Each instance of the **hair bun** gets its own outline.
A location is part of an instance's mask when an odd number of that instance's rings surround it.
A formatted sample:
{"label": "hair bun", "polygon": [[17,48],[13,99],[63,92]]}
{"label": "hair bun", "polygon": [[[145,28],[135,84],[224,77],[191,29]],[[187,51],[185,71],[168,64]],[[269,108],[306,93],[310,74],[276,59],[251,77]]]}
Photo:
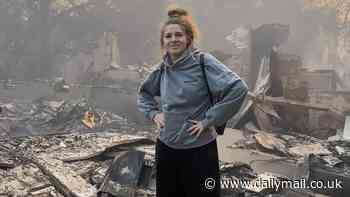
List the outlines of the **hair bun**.
{"label": "hair bun", "polygon": [[168,16],[169,18],[182,17],[188,16],[188,12],[184,9],[180,8],[173,8],[175,9],[170,9],[168,12]]}

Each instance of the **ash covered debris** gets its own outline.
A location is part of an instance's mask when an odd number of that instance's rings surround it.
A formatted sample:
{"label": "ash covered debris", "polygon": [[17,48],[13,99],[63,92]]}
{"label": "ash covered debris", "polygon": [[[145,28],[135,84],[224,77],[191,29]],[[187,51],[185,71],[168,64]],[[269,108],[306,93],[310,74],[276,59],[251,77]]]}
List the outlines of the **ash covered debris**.
{"label": "ash covered debris", "polygon": [[[0,168],[0,194],[3,196],[28,196],[32,197],[47,196],[57,196],[61,197],[74,196],[102,196],[106,197],[123,196],[155,196],[155,177],[154,154],[154,142],[146,137],[126,135],[115,133],[100,133],[78,134],[74,133],[72,134],[56,135],[48,137],[37,136],[16,138],[17,139],[7,140],[8,148],[1,148],[0,153],[9,153],[10,157],[14,159],[14,166],[10,168]],[[253,181],[262,177],[269,177],[274,176],[280,179],[286,179],[286,177],[274,174],[259,174],[254,171],[250,165],[243,163],[231,163],[221,162],[220,169],[223,178],[227,177],[231,178],[235,177],[240,180],[249,180]],[[222,188],[222,196],[293,196],[296,191],[287,191],[285,190],[277,191],[265,188],[243,188]],[[299,191],[299,196],[310,196],[311,191]],[[289,192],[293,194],[284,195]],[[66,159],[74,157],[76,159]]]}
{"label": "ash covered debris", "polygon": [[[32,102],[8,101],[1,102],[2,111],[1,115],[0,148],[0,196],[97,196],[105,176],[108,176],[108,169],[119,163],[111,161],[120,154],[135,151],[144,154],[144,159],[140,160],[140,165],[143,170],[143,165],[153,166],[153,140],[143,136],[146,132],[136,129],[134,124],[130,123],[124,118],[112,113],[103,111],[92,106],[86,99],[72,100],[51,100],[42,98]],[[148,178],[143,178],[145,189],[148,184]],[[143,194],[152,193],[144,191]],[[140,170],[134,174],[140,174]],[[127,134],[134,134],[133,136]]]}
{"label": "ash covered debris", "polygon": [[[1,102],[2,114],[1,112],[0,128],[2,133],[6,133],[11,136],[43,135],[48,134],[79,132],[94,132],[103,131],[107,129],[124,129],[129,128],[126,126],[131,124],[126,119],[110,112],[106,112],[96,108],[92,105],[84,98],[76,100],[47,100],[43,98],[30,102],[13,101],[9,102]],[[93,116],[93,120],[89,117],[85,117],[87,113]]]}
{"label": "ash covered debris", "polygon": [[[2,144],[8,145],[0,148],[0,153],[9,155],[9,159],[13,160],[12,166],[0,167],[0,194],[3,196],[97,196],[97,191],[101,190],[103,181],[109,176],[109,168],[120,164],[117,160],[119,154],[128,154],[133,152],[144,155],[141,161],[139,158],[139,170],[134,172],[131,167],[128,171],[140,177],[142,166],[153,164],[152,157],[152,140],[148,140],[144,137],[127,135],[119,133],[98,133],[80,134],[74,133],[72,134],[56,135],[43,137],[39,136],[12,138],[2,139]],[[87,158],[74,159],[76,161],[64,161],[64,158],[79,157],[85,155],[95,155]],[[135,158],[131,157],[126,157],[130,159],[123,163],[126,168],[134,164]],[[98,152],[98,150],[109,149],[114,149],[107,152]],[[125,173],[124,168],[120,172]],[[136,178],[134,183],[138,183]]]}
{"label": "ash covered debris", "polygon": [[[121,196],[155,196],[154,140],[146,136],[144,132],[137,132],[132,135],[128,135],[119,128],[119,130],[110,130],[114,132],[101,132],[93,133],[73,132],[66,134],[57,134],[38,136],[9,136],[8,133],[2,135],[1,140],[0,153],[2,157],[0,171],[0,195],[5,196],[28,196],[32,197],[47,196],[65,197],[70,196],[102,196],[106,197]],[[244,180],[254,180],[264,175],[257,174],[248,164],[240,163],[231,163],[221,162],[220,169],[223,177],[233,177]],[[253,196],[284,195],[287,191],[275,191],[263,189],[257,191],[247,188],[238,188],[228,189],[222,188],[222,196]]]}
{"label": "ash covered debris", "polygon": [[[227,38],[242,52],[252,53],[242,55],[242,61],[250,60],[252,64],[241,62],[238,70],[240,75],[249,79],[251,89],[246,104],[228,126],[243,129],[246,138],[230,147],[256,151],[255,153],[272,155],[275,160],[285,160],[296,165],[301,165],[305,169],[296,177],[288,177],[269,172],[257,173],[251,164],[239,163],[221,163],[221,173],[223,178],[254,181],[261,179],[291,180],[303,178],[309,181],[314,179],[332,177],[341,180],[345,189],[341,190],[334,194],[326,190],[275,190],[275,188],[261,188],[243,187],[222,189],[223,196],[319,196],[315,192],[333,196],[349,195],[349,155],[350,145],[343,136],[348,136],[348,127],[343,128],[346,123],[346,114],[350,109],[348,94],[337,89],[341,85],[334,70],[311,69],[304,65],[299,57],[281,53],[277,47],[286,41],[290,26],[269,24],[253,30],[243,30]],[[14,101],[1,101],[0,134],[0,196],[101,196],[105,197],[118,196],[155,196],[154,142],[152,134],[140,131],[136,126],[120,116],[94,107],[87,99],[63,100],[41,98],[32,102]],[[119,76],[129,70],[136,74],[127,84],[126,91],[135,93],[134,86],[149,71],[148,67],[125,66],[108,70],[108,74]],[[110,80],[111,86],[102,86],[71,84],[71,88],[98,88],[100,94],[102,90],[108,92],[123,90],[121,83],[125,78]],[[241,60],[230,52],[213,51],[213,54],[223,61],[231,59]],[[60,92],[65,84],[60,80],[55,89]],[[115,102],[119,102],[112,96],[106,96]],[[341,137],[333,138],[337,132]],[[112,105],[116,103],[104,102]]]}
{"label": "ash covered debris", "polygon": [[[327,181],[331,178],[341,180],[344,188],[338,190],[324,189],[315,190],[316,193],[333,196],[346,196],[350,193],[348,189],[349,179],[348,169],[350,164],[346,153],[349,148],[348,139],[347,119],[350,108],[349,90],[344,90],[345,86],[339,76],[335,66],[329,65],[322,66],[318,65],[304,65],[303,60],[298,56],[287,54],[279,48],[287,39],[289,32],[289,26],[277,24],[261,25],[258,29],[245,28],[248,36],[244,36],[244,43],[249,43],[244,50],[240,50],[240,56],[237,60],[239,65],[236,71],[248,81],[250,89],[246,102],[236,116],[229,121],[228,127],[239,129],[243,134],[243,138],[229,147],[236,149],[243,149],[253,154],[268,156],[271,163],[276,161],[283,160],[293,165],[304,167],[304,170],[299,171],[298,175],[310,181],[319,180]],[[295,194],[284,194],[281,196],[299,196]],[[290,175],[289,179],[299,179]],[[248,67],[243,69],[240,67]]]}
{"label": "ash covered debris", "polygon": [[[154,195],[155,186],[154,171],[154,134],[144,120],[136,111],[135,101],[137,85],[152,69],[146,62],[158,61],[156,30],[167,2],[161,1],[123,3],[117,0],[51,1],[33,1],[13,0],[0,3],[2,17],[0,67],[1,94],[19,99],[26,97],[36,101],[0,100],[0,196],[83,196]],[[250,91],[246,104],[237,116],[227,125],[244,133],[244,139],[231,146],[274,158],[271,163],[281,160],[306,168],[300,175],[308,180],[338,178],[349,188],[350,136],[350,73],[348,68],[350,40],[348,33],[350,4],[346,1],[330,1],[339,3],[334,8],[323,5],[312,8],[300,1],[259,0],[214,2],[205,0],[200,4],[189,1],[180,0],[179,3],[188,4],[199,18],[199,26],[203,28],[204,41],[200,44],[208,47],[212,54],[229,66],[249,83]],[[281,180],[296,178],[271,173],[267,170],[263,173],[257,173],[252,163],[222,163],[221,170],[223,177],[234,177],[246,180],[275,177]],[[224,196],[317,196],[309,191],[271,191],[261,188],[253,189],[239,188],[223,191]],[[346,189],[333,194],[334,190],[317,192],[330,196],[348,196],[350,192]],[[36,99],[52,93],[66,99]],[[81,94],[88,95],[88,99],[73,100],[67,99]],[[55,79],[30,81],[37,77],[45,77],[62,76]],[[122,177],[128,171],[135,172],[134,176]],[[223,37],[231,43],[225,48]],[[284,48],[288,39],[292,45]],[[146,11],[134,15],[141,8]],[[129,21],[136,21],[138,25],[134,26]],[[299,56],[285,52],[297,52]],[[129,121],[141,123],[137,126]],[[48,2],[56,4],[48,7]],[[64,9],[57,4],[65,4]],[[214,33],[212,26],[218,27]],[[277,21],[282,24],[270,24]],[[225,37],[226,32],[233,32]]]}

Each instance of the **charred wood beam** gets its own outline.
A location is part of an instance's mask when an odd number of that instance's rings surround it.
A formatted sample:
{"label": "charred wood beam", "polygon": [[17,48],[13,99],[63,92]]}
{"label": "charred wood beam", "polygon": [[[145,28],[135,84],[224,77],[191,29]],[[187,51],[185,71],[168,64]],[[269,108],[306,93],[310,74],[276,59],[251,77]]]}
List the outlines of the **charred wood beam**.
{"label": "charred wood beam", "polygon": [[96,189],[90,184],[86,182],[83,178],[76,174],[76,172],[64,166],[62,161],[55,159],[44,157],[39,158],[33,157],[31,160],[48,178],[50,182],[56,189],[58,191],[65,197],[95,197],[97,193]]}
{"label": "charred wood beam", "polygon": [[316,110],[325,111],[331,111],[331,110],[328,106],[317,104],[313,104],[305,102],[296,101],[288,99],[281,97],[262,96],[258,96],[254,94],[251,92],[249,92],[248,95],[249,98],[258,103],[270,103],[274,105],[287,106],[292,106],[296,107],[305,108]]}
{"label": "charred wood beam", "polygon": [[91,185],[74,171],[64,166],[62,161],[55,159],[47,157],[38,157],[32,154],[28,153],[24,153],[23,151],[19,151],[14,149],[7,149],[0,146],[0,150],[7,152],[10,156],[18,159],[24,162],[28,162],[33,164],[41,170],[44,175],[48,177],[48,179],[52,185],[59,192],[65,197],[95,197],[97,193],[96,188]]}
{"label": "charred wood beam", "polygon": [[92,159],[103,155],[106,154],[108,154],[108,152],[127,150],[133,149],[135,146],[148,145],[153,145],[156,143],[152,140],[147,138],[141,138],[137,139],[130,139],[122,140],[118,142],[113,143],[108,145],[101,150],[99,150],[94,153],[89,154],[81,156],[76,156],[65,158],[61,158],[59,159],[65,162],[74,162],[79,161]]}
{"label": "charred wood beam", "polygon": [[4,162],[0,162],[0,169],[8,169],[16,167],[15,166],[15,164],[14,163]]}
{"label": "charred wood beam", "polygon": [[38,185],[33,187],[30,189],[29,188],[29,193],[33,193],[47,188],[52,186],[53,185],[49,183],[45,183],[45,184]]}
{"label": "charred wood beam", "polygon": [[[304,141],[308,141],[310,143],[317,143],[326,144],[327,142],[327,141],[310,136],[304,134],[298,133],[291,131],[284,131],[286,132],[280,131],[279,134],[284,134],[294,136]],[[261,130],[250,128],[245,128],[245,130],[255,133],[272,133],[274,132]]]}

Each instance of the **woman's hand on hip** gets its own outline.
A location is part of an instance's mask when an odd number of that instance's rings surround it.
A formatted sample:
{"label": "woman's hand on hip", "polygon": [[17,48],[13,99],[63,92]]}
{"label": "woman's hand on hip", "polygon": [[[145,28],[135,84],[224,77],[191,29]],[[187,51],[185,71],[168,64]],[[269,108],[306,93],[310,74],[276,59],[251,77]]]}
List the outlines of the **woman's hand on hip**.
{"label": "woman's hand on hip", "polygon": [[186,131],[190,132],[190,135],[192,135],[196,134],[196,137],[199,137],[201,133],[202,133],[204,129],[203,125],[201,121],[192,120],[188,120],[194,124]]}
{"label": "woman's hand on hip", "polygon": [[157,129],[159,129],[163,127],[164,127],[165,123],[164,117],[164,113],[159,113],[155,115],[153,119],[153,122],[157,125]]}

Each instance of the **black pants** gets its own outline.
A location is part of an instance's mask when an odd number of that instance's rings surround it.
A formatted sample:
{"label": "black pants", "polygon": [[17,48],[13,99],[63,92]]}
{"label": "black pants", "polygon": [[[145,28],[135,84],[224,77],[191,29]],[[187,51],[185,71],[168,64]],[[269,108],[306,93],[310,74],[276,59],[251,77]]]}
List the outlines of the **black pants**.
{"label": "black pants", "polygon": [[217,145],[216,140],[206,145],[197,148],[187,149],[173,149],[158,140],[156,146],[156,167],[157,165],[156,190],[156,197],[220,197],[220,180],[218,156]]}

